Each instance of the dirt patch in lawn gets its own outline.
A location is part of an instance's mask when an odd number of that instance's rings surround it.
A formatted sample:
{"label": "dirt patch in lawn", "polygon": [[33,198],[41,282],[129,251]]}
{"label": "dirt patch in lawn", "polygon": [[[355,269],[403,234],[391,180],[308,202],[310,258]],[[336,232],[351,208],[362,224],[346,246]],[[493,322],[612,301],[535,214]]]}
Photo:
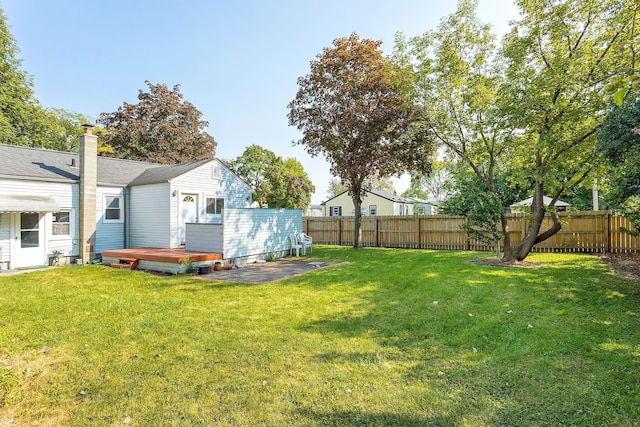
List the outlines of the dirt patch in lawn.
{"label": "dirt patch in lawn", "polygon": [[541,266],[541,264],[527,261],[519,261],[505,262],[499,259],[495,258],[488,258],[484,259],[479,259],[471,260],[470,263],[480,265],[492,266],[496,267],[519,268],[536,268]]}
{"label": "dirt patch in lawn", "polygon": [[614,269],[619,276],[632,279],[640,279],[640,253],[608,253],[600,256],[601,260]]}
{"label": "dirt patch in lawn", "polygon": [[[640,279],[640,253],[608,253],[599,255],[602,261],[608,265],[621,277],[633,279]],[[481,265],[500,267],[521,268],[536,268],[541,266],[541,264],[527,261],[513,262],[504,262],[496,258],[490,258],[486,259],[479,259],[471,260],[470,263]]]}

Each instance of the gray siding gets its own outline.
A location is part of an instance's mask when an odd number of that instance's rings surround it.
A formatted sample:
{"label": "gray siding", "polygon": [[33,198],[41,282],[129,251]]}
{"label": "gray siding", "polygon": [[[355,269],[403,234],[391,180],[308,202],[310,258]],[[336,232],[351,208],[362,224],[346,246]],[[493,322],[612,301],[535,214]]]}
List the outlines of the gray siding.
{"label": "gray siding", "polygon": [[[124,236],[125,222],[127,219],[127,213],[125,209],[125,190],[121,187],[108,187],[98,186],[96,190],[96,216],[97,220],[96,229],[96,253],[100,253],[105,250],[121,249],[124,248]],[[118,196],[122,197],[121,212],[121,221],[109,221],[105,219],[105,196]]]}
{"label": "gray siding", "polygon": [[171,197],[169,183],[133,187],[130,192],[130,212],[128,225],[130,240],[128,246],[132,248],[141,247],[157,247],[161,248],[176,247],[171,245],[172,238],[171,233],[175,227],[170,224],[170,208],[178,197]]}
{"label": "gray siding", "polygon": [[200,223],[198,224],[190,223],[186,225],[186,250],[204,252],[223,253],[224,248],[223,245],[223,224],[210,224]]}

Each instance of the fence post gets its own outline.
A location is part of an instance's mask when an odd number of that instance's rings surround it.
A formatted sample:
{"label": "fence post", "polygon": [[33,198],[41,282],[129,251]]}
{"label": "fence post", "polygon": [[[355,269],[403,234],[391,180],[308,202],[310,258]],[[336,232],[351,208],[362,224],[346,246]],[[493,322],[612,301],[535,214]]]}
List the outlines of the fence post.
{"label": "fence post", "polygon": [[611,239],[610,218],[610,213],[608,210],[605,216],[605,227],[606,231],[605,242],[605,253],[609,253],[611,250]]}
{"label": "fence post", "polygon": [[375,219],[375,247],[379,247],[379,221],[377,217]]}

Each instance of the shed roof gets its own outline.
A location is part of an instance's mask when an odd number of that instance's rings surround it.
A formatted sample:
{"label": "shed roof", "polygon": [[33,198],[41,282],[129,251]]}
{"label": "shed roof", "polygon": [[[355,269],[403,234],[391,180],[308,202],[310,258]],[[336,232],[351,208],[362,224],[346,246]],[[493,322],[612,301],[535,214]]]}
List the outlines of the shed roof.
{"label": "shed roof", "polygon": [[[526,199],[515,203],[511,205],[510,206],[510,207],[514,207],[531,206],[533,202],[533,197],[530,197]],[[554,206],[557,207],[566,207],[571,206],[571,204],[563,201],[561,200],[557,200]],[[545,206],[549,206],[552,200],[552,198],[545,196],[543,196],[543,202]]]}

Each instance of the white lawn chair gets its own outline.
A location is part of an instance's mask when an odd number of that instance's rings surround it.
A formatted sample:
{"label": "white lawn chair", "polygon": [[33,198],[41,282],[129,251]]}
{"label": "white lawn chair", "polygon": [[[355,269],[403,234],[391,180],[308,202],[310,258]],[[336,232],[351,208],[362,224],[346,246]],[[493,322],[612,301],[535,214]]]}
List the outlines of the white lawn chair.
{"label": "white lawn chair", "polygon": [[298,241],[302,246],[303,251],[303,255],[306,255],[306,251],[307,247],[310,248],[310,253],[312,253],[312,237],[304,233],[300,233],[298,237]]}
{"label": "white lawn chair", "polygon": [[299,257],[299,252],[302,247],[303,249],[303,245],[298,241],[298,237],[295,235],[289,235],[290,245],[291,243],[290,252],[290,256],[293,255],[293,252],[295,248],[296,257]]}

